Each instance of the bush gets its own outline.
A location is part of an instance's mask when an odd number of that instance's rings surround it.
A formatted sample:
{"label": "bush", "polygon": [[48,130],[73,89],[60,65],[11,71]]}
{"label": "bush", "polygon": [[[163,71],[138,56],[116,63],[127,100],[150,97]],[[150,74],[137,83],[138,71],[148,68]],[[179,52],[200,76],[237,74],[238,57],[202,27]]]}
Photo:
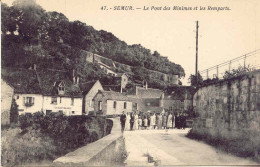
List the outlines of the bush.
{"label": "bush", "polygon": [[88,143],[93,142],[110,133],[112,128],[112,120],[107,120],[103,117],[75,116],[70,116],[70,117],[63,115],[51,114],[45,115],[41,112],[38,112],[34,114],[21,115],[19,118],[19,121],[21,129],[17,128],[13,128],[5,129],[2,133],[2,165],[24,165],[28,163],[36,163],[47,160],[51,161]]}

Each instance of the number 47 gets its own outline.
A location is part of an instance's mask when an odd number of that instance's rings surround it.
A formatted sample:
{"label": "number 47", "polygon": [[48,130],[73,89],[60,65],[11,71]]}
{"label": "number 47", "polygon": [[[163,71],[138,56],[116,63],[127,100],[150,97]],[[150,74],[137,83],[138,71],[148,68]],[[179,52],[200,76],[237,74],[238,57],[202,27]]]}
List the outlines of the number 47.
{"label": "number 47", "polygon": [[106,6],[102,6],[101,9],[102,10],[106,10]]}

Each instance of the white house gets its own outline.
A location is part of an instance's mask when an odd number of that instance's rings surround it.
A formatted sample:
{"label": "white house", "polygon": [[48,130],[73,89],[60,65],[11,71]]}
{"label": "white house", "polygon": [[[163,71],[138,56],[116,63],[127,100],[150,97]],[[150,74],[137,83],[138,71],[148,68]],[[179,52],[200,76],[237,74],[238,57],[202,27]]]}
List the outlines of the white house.
{"label": "white house", "polygon": [[83,113],[88,115],[89,113],[94,111],[94,105],[93,103],[94,97],[98,92],[99,91],[103,91],[103,88],[100,82],[98,80],[96,81],[92,81],[80,84],[80,88],[81,88],[83,95],[83,102],[82,111]]}
{"label": "white house", "polygon": [[47,114],[51,112],[61,112],[67,115],[82,115],[82,102],[83,96],[78,84],[79,80],[74,78],[70,78],[66,72],[56,70],[44,70],[40,71],[25,69],[2,69],[1,73],[4,80],[6,80],[8,84],[12,85],[14,88],[14,93],[13,97],[17,103],[18,107],[19,114],[33,113],[41,111]]}

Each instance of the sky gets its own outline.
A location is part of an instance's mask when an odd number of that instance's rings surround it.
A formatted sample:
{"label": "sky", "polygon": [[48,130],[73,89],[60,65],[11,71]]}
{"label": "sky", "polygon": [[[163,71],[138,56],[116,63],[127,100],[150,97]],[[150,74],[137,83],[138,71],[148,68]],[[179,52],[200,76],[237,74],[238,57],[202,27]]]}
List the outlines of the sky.
{"label": "sky", "polygon": [[[170,61],[180,65],[185,69],[186,77],[182,79],[184,85],[188,85],[188,77],[195,72],[196,38],[196,21],[199,21],[198,56],[198,69],[200,71],[253,51],[260,49],[260,0],[54,0],[35,0],[40,5],[47,11],[56,11],[65,14],[70,21],[79,20],[93,27],[98,30],[103,30],[111,32],[121,40],[125,41],[128,44],[139,44],[153,51],[157,51],[163,56],[168,57]],[[188,11],[178,10],[141,10],[145,7],[151,7],[178,6],[192,7],[200,6],[208,8],[208,6],[219,7],[224,7],[228,6],[231,10],[225,11],[197,10]],[[123,6],[131,6],[142,9],[138,10],[124,11],[120,10],[101,10],[101,6],[105,6],[109,9],[115,6]],[[13,0],[1,0],[11,6]]]}

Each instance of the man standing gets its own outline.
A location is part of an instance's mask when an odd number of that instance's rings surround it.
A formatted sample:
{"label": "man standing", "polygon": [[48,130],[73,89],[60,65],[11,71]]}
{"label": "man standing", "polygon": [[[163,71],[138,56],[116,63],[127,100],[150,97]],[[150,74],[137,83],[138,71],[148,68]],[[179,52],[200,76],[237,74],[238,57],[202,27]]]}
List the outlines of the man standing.
{"label": "man standing", "polygon": [[126,116],[124,112],[124,110],[121,116],[120,115],[121,129],[122,134],[125,128]]}

